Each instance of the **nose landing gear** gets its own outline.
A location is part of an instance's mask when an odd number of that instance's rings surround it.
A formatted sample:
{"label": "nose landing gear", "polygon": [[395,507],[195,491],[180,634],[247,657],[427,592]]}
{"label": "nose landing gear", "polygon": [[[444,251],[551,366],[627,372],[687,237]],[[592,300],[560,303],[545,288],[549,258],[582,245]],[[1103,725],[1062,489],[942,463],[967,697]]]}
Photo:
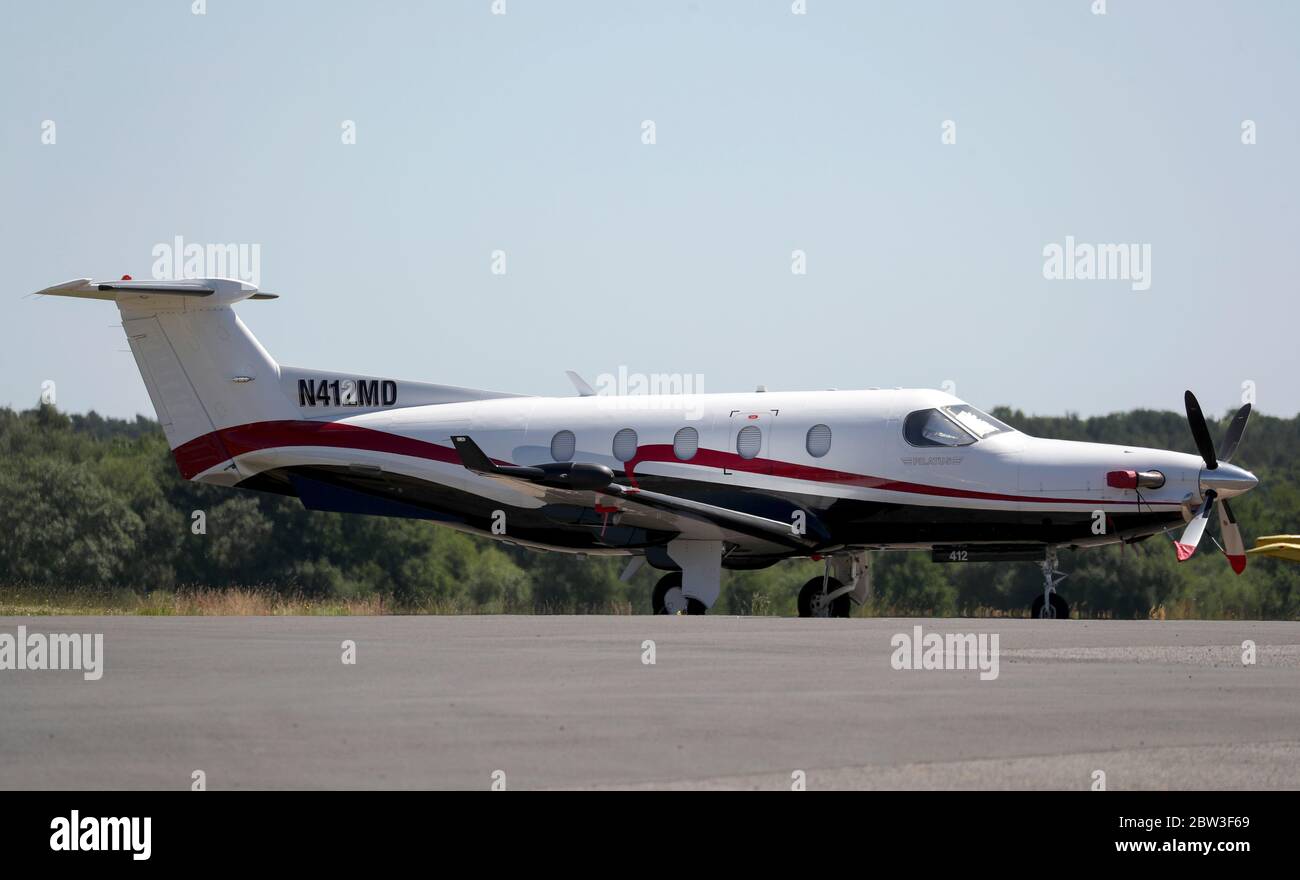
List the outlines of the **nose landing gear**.
{"label": "nose landing gear", "polygon": [[1057,585],[1063,581],[1067,574],[1057,569],[1057,552],[1055,547],[1048,547],[1041,565],[1044,577],[1044,587],[1043,594],[1035,598],[1030,609],[1032,619],[1069,619],[1069,605],[1056,591]]}
{"label": "nose landing gear", "polygon": [[825,557],[826,568],[823,575],[813,578],[803,585],[798,595],[797,605],[799,617],[848,618],[853,604],[863,604],[871,594],[871,569],[868,554],[864,549]]}

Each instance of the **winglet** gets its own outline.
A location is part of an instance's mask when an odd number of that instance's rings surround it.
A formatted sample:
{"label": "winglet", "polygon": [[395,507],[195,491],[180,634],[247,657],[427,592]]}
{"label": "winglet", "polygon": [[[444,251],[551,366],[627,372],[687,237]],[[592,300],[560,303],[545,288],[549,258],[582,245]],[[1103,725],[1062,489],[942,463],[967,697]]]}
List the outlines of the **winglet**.
{"label": "winglet", "polygon": [[567,369],[566,374],[581,397],[596,396],[596,391],[575,371]]}
{"label": "winglet", "polygon": [[534,466],[501,465],[491,460],[467,435],[454,435],[451,439],[465,467],[473,472],[493,477],[526,481],[546,488],[576,491],[606,491],[616,476],[608,466],[582,462],[552,462]]}
{"label": "winglet", "polygon": [[460,457],[463,465],[469,470],[481,473],[497,473],[498,468],[472,439],[464,435],[455,435],[450,438]]}

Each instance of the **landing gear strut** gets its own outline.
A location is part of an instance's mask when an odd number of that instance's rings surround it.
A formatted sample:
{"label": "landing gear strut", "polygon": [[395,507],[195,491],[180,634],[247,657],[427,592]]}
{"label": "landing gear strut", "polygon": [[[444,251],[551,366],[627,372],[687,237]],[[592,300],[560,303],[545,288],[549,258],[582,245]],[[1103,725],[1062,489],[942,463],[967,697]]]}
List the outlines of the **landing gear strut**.
{"label": "landing gear strut", "polygon": [[1031,617],[1037,619],[1069,619],[1069,605],[1056,591],[1056,587],[1067,575],[1057,569],[1057,553],[1055,547],[1048,547],[1045,553],[1045,558],[1041,565],[1044,577],[1044,587],[1043,594],[1035,598],[1031,606]]}
{"label": "landing gear strut", "polygon": [[718,601],[721,581],[721,562],[724,548],[722,541],[675,538],[666,545],[667,557],[680,569],[661,577],[652,594],[652,609],[655,614],[703,614]]}

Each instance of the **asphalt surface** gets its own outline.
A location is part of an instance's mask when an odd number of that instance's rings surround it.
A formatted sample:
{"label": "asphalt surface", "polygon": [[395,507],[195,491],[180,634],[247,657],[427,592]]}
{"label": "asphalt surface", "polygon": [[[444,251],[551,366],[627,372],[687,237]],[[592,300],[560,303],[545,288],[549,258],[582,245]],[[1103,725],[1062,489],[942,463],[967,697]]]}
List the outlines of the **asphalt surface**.
{"label": "asphalt surface", "polygon": [[[1003,620],[815,620],[709,617],[482,617],[241,618],[0,618],[0,632],[87,632],[104,634],[104,673],[96,682],[75,671],[0,670],[0,788],[189,789],[194,769],[204,770],[208,789],[323,788],[489,788],[500,770],[509,789],[624,787],[789,789],[798,770],[809,788],[1088,788],[1100,769],[1109,789],[1300,788],[1300,624],[1263,622],[1102,622]],[[894,670],[890,638],[919,624],[928,632],[998,634],[998,678],[982,682],[976,670]],[[1257,664],[1242,665],[1242,641],[1257,643]],[[356,641],[356,665],[341,662],[343,640]],[[642,663],[646,639],[655,641],[655,664]]]}

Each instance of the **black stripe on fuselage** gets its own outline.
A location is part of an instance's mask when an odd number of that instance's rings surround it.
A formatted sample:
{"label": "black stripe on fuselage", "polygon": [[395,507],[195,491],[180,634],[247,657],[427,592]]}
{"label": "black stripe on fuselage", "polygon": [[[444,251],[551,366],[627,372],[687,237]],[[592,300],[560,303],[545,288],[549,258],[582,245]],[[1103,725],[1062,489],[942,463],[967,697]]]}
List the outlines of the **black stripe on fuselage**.
{"label": "black stripe on fuselage", "polygon": [[[302,466],[265,471],[238,484],[240,488],[297,496],[309,510],[426,519],[500,540],[512,540],[572,552],[638,549],[667,543],[676,533],[606,523],[594,510],[564,505],[548,505],[538,508],[516,507],[434,482],[382,470],[324,466]],[[497,511],[504,512],[505,534],[492,534]]]}
{"label": "black stripe on fuselage", "polygon": [[[778,519],[786,519],[776,512],[796,506],[815,512],[832,537],[832,544],[858,545],[998,543],[1028,542],[1050,544],[1067,544],[1096,538],[1094,514],[1090,511],[1022,511],[992,508],[934,506],[878,502],[853,499],[835,499],[827,506],[825,496],[789,493],[778,496],[757,489],[640,474],[636,483],[647,490],[665,493]],[[1106,515],[1105,532],[1129,540],[1163,532],[1184,524],[1180,511],[1147,509]]]}

